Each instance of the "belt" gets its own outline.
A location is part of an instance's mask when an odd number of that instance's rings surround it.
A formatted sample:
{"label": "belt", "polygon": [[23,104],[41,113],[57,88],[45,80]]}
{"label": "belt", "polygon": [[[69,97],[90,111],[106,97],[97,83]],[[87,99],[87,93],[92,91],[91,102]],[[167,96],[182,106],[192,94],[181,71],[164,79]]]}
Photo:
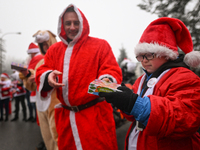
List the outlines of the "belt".
{"label": "belt", "polygon": [[71,107],[66,105],[62,105],[62,107],[66,109],[71,111],[78,112],[82,110],[90,107],[98,103],[99,102],[101,102],[105,100],[106,99],[102,97],[98,97],[100,98],[97,98],[85,104],[76,106],[71,106]]}

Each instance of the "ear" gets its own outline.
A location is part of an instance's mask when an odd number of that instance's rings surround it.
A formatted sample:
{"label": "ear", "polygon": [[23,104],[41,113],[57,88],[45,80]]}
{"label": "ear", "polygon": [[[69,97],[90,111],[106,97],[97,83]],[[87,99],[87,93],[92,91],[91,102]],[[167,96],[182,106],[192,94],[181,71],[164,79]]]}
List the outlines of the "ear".
{"label": "ear", "polygon": [[47,30],[48,33],[54,37],[56,37],[56,35],[51,32],[52,31]]}
{"label": "ear", "polygon": [[41,30],[39,30],[31,37],[35,37],[40,31],[41,33]]}

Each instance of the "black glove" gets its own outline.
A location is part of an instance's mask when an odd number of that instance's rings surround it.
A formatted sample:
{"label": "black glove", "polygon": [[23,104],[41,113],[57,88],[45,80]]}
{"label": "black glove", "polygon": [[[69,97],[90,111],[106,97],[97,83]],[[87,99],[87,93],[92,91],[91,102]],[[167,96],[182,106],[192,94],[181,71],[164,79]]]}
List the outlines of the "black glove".
{"label": "black glove", "polygon": [[121,92],[117,92],[119,91],[107,93],[105,92],[99,92],[99,96],[101,97],[105,97],[106,101],[109,103],[111,103],[121,110],[125,112],[126,112],[130,113],[133,107],[138,96],[138,94],[133,93],[133,91],[127,87],[122,83],[120,87],[119,87],[116,89],[123,91]]}

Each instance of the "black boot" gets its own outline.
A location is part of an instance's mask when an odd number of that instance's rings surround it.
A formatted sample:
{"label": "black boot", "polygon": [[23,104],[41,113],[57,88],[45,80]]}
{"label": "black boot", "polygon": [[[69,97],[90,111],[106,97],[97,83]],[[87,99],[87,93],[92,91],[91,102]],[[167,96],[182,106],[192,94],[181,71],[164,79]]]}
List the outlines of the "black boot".
{"label": "black boot", "polygon": [[27,120],[28,119],[24,118],[21,120],[26,122]]}
{"label": "black boot", "polygon": [[25,122],[27,121],[26,117],[26,113],[25,115],[24,113],[22,121],[26,121]]}
{"label": "black boot", "polygon": [[0,121],[3,121],[3,117],[2,118],[1,116]]}
{"label": "black boot", "polygon": [[33,117],[29,117],[26,121],[32,121],[33,119]]}
{"label": "black boot", "polygon": [[36,122],[36,118],[34,118],[33,117],[32,122]]}
{"label": "black boot", "polygon": [[39,143],[36,148],[38,149],[36,150],[43,150],[45,147],[45,145],[43,141]]}
{"label": "black boot", "polygon": [[6,117],[5,122],[9,121],[8,120],[8,117]]}
{"label": "black boot", "polygon": [[18,119],[18,117],[14,117],[11,121],[17,121]]}

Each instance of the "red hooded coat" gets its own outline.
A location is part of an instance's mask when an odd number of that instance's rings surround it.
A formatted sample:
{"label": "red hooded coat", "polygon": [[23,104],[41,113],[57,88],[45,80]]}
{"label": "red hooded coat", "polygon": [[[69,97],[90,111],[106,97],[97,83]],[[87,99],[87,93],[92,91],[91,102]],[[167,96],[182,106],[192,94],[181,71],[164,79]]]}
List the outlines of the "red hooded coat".
{"label": "red hooded coat", "polygon": [[[74,5],[74,9],[78,16],[80,23],[79,32],[73,40],[68,44],[63,26],[62,19],[64,13],[67,8],[64,10],[59,19],[58,30],[58,34],[62,41],[54,44],[49,48],[45,56],[44,61],[45,63],[37,69],[36,76],[36,80],[42,101],[49,97],[51,92],[41,92],[44,83],[45,75],[50,71],[57,70],[63,73],[58,76],[58,82],[66,85],[57,89],[57,96],[62,105],[75,106],[87,103],[97,98],[97,96],[87,93],[90,82],[97,78],[100,79],[107,77],[111,78],[114,82],[119,83],[122,81],[122,77],[121,70],[117,63],[110,46],[105,40],[92,37],[89,36],[89,25],[87,20],[81,11]],[[117,145],[115,125],[112,112],[113,112],[111,105],[104,101],[93,106],[75,113],[64,108],[60,105],[56,106],[55,111],[55,117],[58,135],[58,146],[60,150],[64,150],[68,149],[73,150],[118,150]]]}
{"label": "red hooded coat", "polygon": [[[137,141],[137,150],[200,150],[200,136],[197,131],[200,126],[200,78],[188,69],[181,67],[171,69],[162,76],[156,84],[153,90],[153,94],[147,94],[150,99],[151,105],[151,110],[149,119],[147,125],[145,129],[139,133]],[[133,86],[133,91],[138,94],[141,92],[139,87],[143,84],[142,77],[141,77],[136,80]],[[128,138],[131,131],[132,124],[129,129],[126,139],[125,149],[127,149],[128,143]],[[133,116],[124,115],[127,119],[134,122],[135,120]]]}

